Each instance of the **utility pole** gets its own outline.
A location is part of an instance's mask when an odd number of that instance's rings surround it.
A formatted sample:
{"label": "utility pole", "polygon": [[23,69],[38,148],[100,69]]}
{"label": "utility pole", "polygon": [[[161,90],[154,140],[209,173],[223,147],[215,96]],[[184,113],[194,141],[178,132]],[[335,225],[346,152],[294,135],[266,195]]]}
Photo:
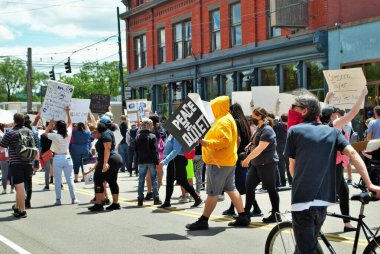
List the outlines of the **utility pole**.
{"label": "utility pole", "polygon": [[32,50],[33,49],[29,48],[27,50],[27,111],[29,114],[32,110],[32,99],[33,101],[32,92]]}
{"label": "utility pole", "polygon": [[117,15],[118,33],[118,38],[119,56],[119,72],[121,91],[122,109],[122,114],[124,114],[124,109],[126,108],[125,95],[125,88],[123,74],[122,54],[121,39],[120,24],[119,11],[119,7],[117,7]]}

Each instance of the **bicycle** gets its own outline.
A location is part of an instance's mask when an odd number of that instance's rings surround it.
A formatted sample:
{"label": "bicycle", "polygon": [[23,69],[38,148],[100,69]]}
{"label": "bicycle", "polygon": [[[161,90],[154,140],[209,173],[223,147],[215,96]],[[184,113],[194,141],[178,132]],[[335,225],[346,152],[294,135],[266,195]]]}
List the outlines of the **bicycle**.
{"label": "bicycle", "polygon": [[[333,213],[327,213],[327,216],[355,221],[357,222],[357,226],[354,243],[352,251],[352,254],[356,254],[361,229],[362,229],[368,243],[363,253],[365,254],[380,253],[380,235],[377,235],[379,231],[379,227],[375,233],[371,230],[363,220],[365,218],[364,211],[364,206],[371,201],[375,201],[373,198],[373,193],[369,192],[362,192],[362,193],[352,196],[350,200],[361,202],[361,207],[359,217],[354,217]],[[265,246],[265,254],[284,253],[295,253],[295,238],[293,232],[292,223],[289,221],[279,223],[272,229],[267,238]],[[334,249],[322,231],[318,234],[327,248],[332,254],[336,253]],[[323,251],[319,240],[317,248],[318,253],[323,253]]]}

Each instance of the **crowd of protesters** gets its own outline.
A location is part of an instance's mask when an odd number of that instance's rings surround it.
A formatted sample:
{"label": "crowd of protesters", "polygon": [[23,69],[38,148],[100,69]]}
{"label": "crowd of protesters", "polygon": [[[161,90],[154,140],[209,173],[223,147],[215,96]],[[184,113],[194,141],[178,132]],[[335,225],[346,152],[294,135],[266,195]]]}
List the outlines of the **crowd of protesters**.
{"label": "crowd of protesters", "polygon": [[[231,105],[229,96],[218,97],[210,102],[215,119],[211,128],[191,153],[187,153],[178,140],[164,129],[158,116],[153,114],[139,122],[130,122],[127,116],[121,116],[119,126],[115,123],[111,112],[107,112],[96,121],[94,116],[89,112],[88,122],[72,124],[70,116],[70,107],[66,108],[67,121],[52,121],[39,125],[46,130],[39,138],[31,125],[37,126],[40,120],[39,113],[34,122],[20,114],[14,114],[14,128],[4,134],[4,125],[0,131],[0,156],[2,175],[3,194],[7,194],[7,184],[11,185],[11,193],[16,189],[16,203],[13,207],[15,217],[27,217],[26,209],[31,207],[32,183],[33,168],[37,170],[39,160],[45,172],[45,182],[44,191],[48,191],[50,184],[55,183],[55,205],[61,205],[62,175],[63,171],[69,188],[71,205],[80,203],[75,194],[75,182],[84,181],[85,173],[83,167],[84,160],[95,156],[96,161],[90,171],[94,171],[94,199],[89,211],[102,211],[107,203],[107,210],[120,210],[119,197],[118,174],[127,172],[131,176],[138,176],[137,206],[143,206],[144,202],[153,199],[153,204],[162,209],[170,208],[175,182],[182,187],[181,202],[193,201],[192,207],[199,207],[203,202],[200,191],[206,190],[207,195],[202,216],[195,222],[185,226],[190,230],[209,229],[208,220],[216,205],[219,197],[226,192],[231,199],[231,204],[222,214],[236,219],[230,226],[248,226],[252,217],[264,216],[255,197],[256,188],[262,182],[262,189],[268,193],[271,209],[269,216],[262,219],[264,223],[281,222],[279,189],[288,185],[292,188],[292,213],[297,247],[300,253],[312,253],[315,243],[315,234],[323,223],[327,207],[339,201],[342,214],[349,215],[349,197],[348,186],[352,181],[350,173],[348,181],[344,180],[344,168],[350,169],[351,162],[360,174],[369,189],[380,195],[380,187],[372,184],[362,159],[349,144],[353,131],[351,121],[358,113],[368,91],[365,87],[351,110],[347,113],[328,104],[333,93],[328,93],[322,109],[317,99],[306,91],[297,97],[289,112],[278,119],[264,108],[254,108],[251,116],[246,117],[239,103]],[[25,129],[34,139],[33,145],[40,151],[33,160],[23,161],[17,151],[18,133]],[[368,123],[367,139],[380,139],[380,107],[374,107],[375,118]],[[159,193],[161,185],[165,168],[166,182],[165,196],[162,202]],[[344,220],[344,231],[356,230],[350,221]],[[113,132],[120,132],[122,140],[118,143]],[[108,198],[107,185],[112,193],[112,204]],[[148,191],[144,197],[145,181]],[[245,203],[240,197],[245,194]],[[362,153],[369,158],[372,154]],[[309,225],[306,230],[304,223]]]}

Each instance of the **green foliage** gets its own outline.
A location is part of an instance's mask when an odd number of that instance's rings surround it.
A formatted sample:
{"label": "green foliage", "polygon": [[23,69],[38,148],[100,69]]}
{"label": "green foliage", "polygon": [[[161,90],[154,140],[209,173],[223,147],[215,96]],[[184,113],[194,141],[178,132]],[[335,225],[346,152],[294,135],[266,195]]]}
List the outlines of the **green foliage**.
{"label": "green foliage", "polygon": [[85,63],[80,70],[80,72],[71,76],[63,76],[60,80],[61,82],[69,84],[75,86],[73,98],[83,98],[88,99],[92,93],[105,94],[109,94],[112,96],[116,96],[120,95],[120,91],[119,70],[117,61],[112,62],[105,62],[101,64],[98,64],[90,62]]}

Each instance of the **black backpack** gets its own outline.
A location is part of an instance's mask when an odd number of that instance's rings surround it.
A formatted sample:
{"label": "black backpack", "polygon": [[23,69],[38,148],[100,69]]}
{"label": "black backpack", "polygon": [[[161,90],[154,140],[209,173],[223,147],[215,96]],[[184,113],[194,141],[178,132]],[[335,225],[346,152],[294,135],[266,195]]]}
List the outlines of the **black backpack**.
{"label": "black backpack", "polygon": [[26,128],[22,128],[18,130],[19,136],[19,140],[16,149],[16,153],[22,160],[26,161],[30,161],[34,160],[38,152],[38,148],[36,146],[33,132]]}
{"label": "black backpack", "polygon": [[134,128],[136,129],[131,129],[130,132],[130,143],[129,147],[134,149],[135,147],[136,139],[138,128]]}

